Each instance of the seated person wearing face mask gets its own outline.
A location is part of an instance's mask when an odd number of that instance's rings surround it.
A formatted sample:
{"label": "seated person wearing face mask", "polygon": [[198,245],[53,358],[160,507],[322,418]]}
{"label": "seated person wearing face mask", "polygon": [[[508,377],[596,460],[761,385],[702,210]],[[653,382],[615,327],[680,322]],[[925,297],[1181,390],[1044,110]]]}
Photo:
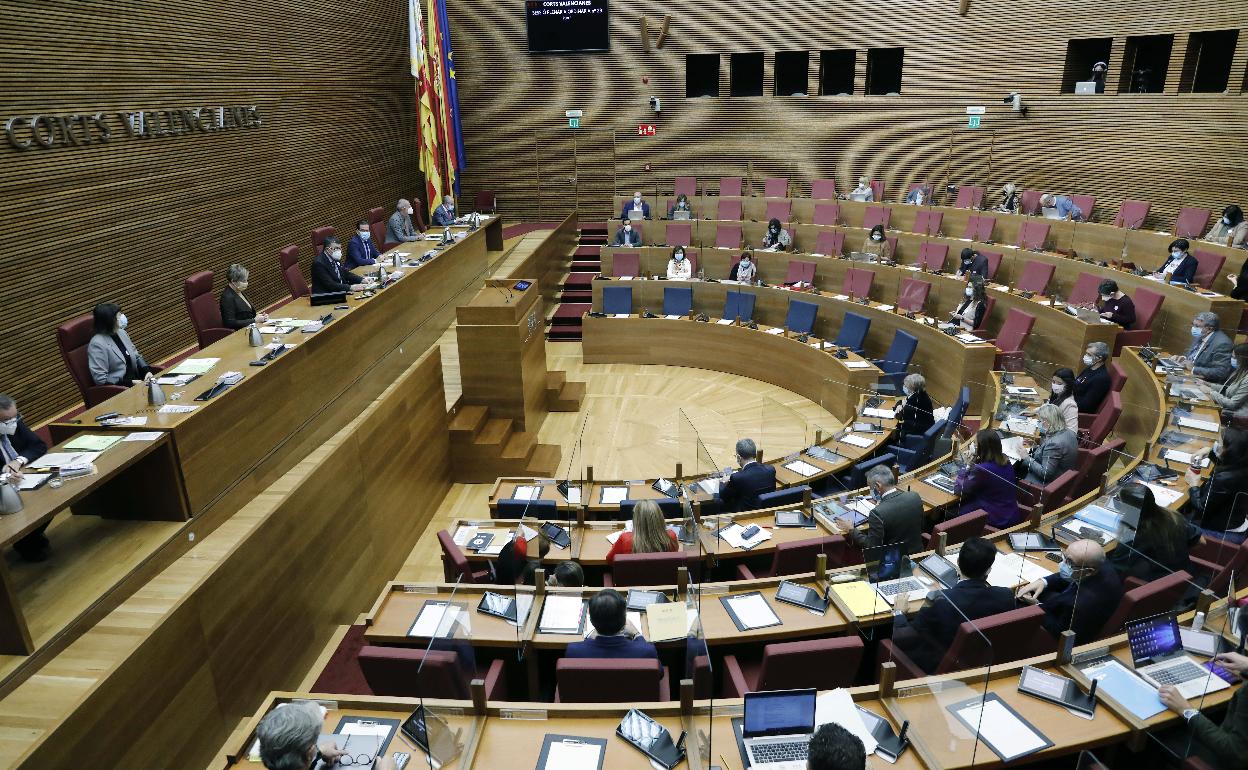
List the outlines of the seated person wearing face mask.
{"label": "seated person wearing face mask", "polygon": [[875,255],[879,262],[888,263],[893,262],[892,247],[887,240],[883,225],[876,224],[870,231],[861,248],[862,253]]}
{"label": "seated person wearing face mask", "polygon": [[611,244],[613,246],[637,246],[641,245],[641,238],[639,233],[633,227],[630,219],[625,218],[616,233]]}
{"label": "seated person wearing face mask", "polygon": [[1240,412],[1248,408],[1248,343],[1240,343],[1233,346],[1230,360],[1231,373],[1221,386],[1214,388],[1204,382],[1197,383],[1199,388],[1205,396],[1226,413]]}
{"label": "seated person wearing face mask", "polygon": [[924,546],[922,541],[923,509],[922,499],[916,492],[898,490],[892,469],[883,465],[878,465],[867,471],[866,478],[873,498],[878,502],[867,519],[867,529],[865,533],[839,520],[835,520],[833,526],[836,534],[851,537],[860,548],[866,549],[894,543],[901,543],[903,556],[923,550]]}
{"label": "seated person wearing face mask", "polygon": [[[291,701],[273,709],[259,722],[256,731],[260,760],[266,770],[309,770],[316,768],[343,767],[339,760],[348,762],[347,755],[358,756],[354,744],[349,743],[349,735],[317,744],[325,727],[320,705],[310,701]],[[378,755],[370,770],[396,770],[396,764],[391,756]],[[344,752],[342,745],[351,750]]]}
{"label": "seated person wearing face mask", "polygon": [[1229,337],[1219,329],[1220,320],[1216,314],[1205,310],[1194,317],[1191,329],[1193,343],[1185,354],[1174,359],[1197,377],[1210,382],[1221,383],[1227,380],[1232,370],[1231,359],[1232,343]]}
{"label": "seated person wearing face mask", "polygon": [[667,266],[667,278],[674,280],[687,280],[691,278],[691,266],[686,257],[684,247],[679,246],[674,248],[670,259]]}
{"label": "seated person wearing face mask", "polygon": [[1052,375],[1050,394],[1046,402],[1057,406],[1061,413],[1068,429],[1077,432],[1079,427],[1078,422],[1079,408],[1075,396],[1075,381],[1074,372],[1068,368],[1057,368]]}
{"label": "seated person wearing face mask", "polygon": [[267,313],[257,313],[244,294],[249,284],[248,280],[249,272],[243,265],[232,264],[227,271],[228,283],[220,298],[220,309],[223,326],[233,329],[243,329],[254,323],[265,323],[268,319]]}
{"label": "seated person wearing face mask", "polygon": [[864,202],[874,202],[874,193],[867,176],[860,177],[858,186],[848,194],[849,200]]}
{"label": "seated person wearing face mask", "polygon": [[923,205],[930,202],[931,196],[931,190],[928,185],[920,184],[913,187],[908,193],[904,202],[913,205]]}
{"label": "seated person wearing face mask", "polygon": [[904,379],[902,388],[904,399],[901,411],[901,422],[899,428],[899,439],[903,440],[908,436],[924,434],[934,423],[933,404],[925,388],[925,378],[917,373],[910,373]]}
{"label": "seated person wearing face mask", "polygon": [[1115,281],[1107,279],[1101,282],[1098,289],[1099,299],[1097,306],[1100,317],[1119,325],[1126,329],[1133,329],[1136,319],[1136,313],[1132,299],[1121,292]]}
{"label": "seated person wearing face mask", "polygon": [[322,252],[316,256],[311,265],[311,290],[313,294],[348,292],[358,292],[364,288],[363,278],[352,272],[342,265],[343,254],[340,242],[333,236],[324,241]]}
{"label": "seated person wearing face mask", "polygon": [[1190,467],[1184,475],[1189,486],[1189,498],[1181,510],[1183,515],[1198,525],[1205,535],[1234,544],[1243,543],[1248,536],[1248,433],[1238,428],[1230,426],[1223,428],[1220,440],[1211,447],[1193,453],[1194,461],[1199,463],[1207,457],[1212,465],[1212,473],[1203,480]]}
{"label": "seated person wearing face mask", "polygon": [[739,262],[733,266],[730,272],[729,279],[751,284],[756,280],[757,271],[757,267],[750,252],[746,252],[742,256]]}
{"label": "seated person wearing face mask", "polygon": [[970,332],[982,326],[987,306],[987,299],[983,281],[977,275],[972,275],[972,278],[964,289],[965,299],[951,315],[951,321],[960,326],[963,331]]}
{"label": "seated person wearing face mask", "polygon": [[421,234],[417,233],[411,218],[414,211],[412,204],[407,199],[401,199],[397,202],[396,211],[388,218],[386,232],[386,240],[392,243],[414,242],[420,239]]}
{"label": "seated person wearing face mask", "polygon": [[1109,346],[1101,341],[1088,344],[1082,359],[1084,367],[1075,380],[1074,395],[1080,413],[1092,414],[1098,411],[1109,391],[1111,382],[1106,365],[1110,356]]}
{"label": "seated person wearing face mask", "polygon": [[776,472],[774,467],[758,462],[755,441],[744,437],[736,443],[735,452],[740,469],[732,474],[723,484],[718,495],[724,512],[736,512],[752,510],[760,507],[759,495],[776,491]]}
{"label": "seated person wearing face mask", "polygon": [[1191,244],[1185,239],[1180,238],[1173,241],[1169,247],[1170,256],[1157,272],[1153,273],[1153,277],[1176,284],[1189,284],[1194,282],[1196,272],[1199,266],[1197,260],[1187,252]]}
{"label": "seated person wearing face mask", "polygon": [[585,640],[571,643],[566,647],[565,658],[632,659],[658,658],[657,648],[639,635],[636,630],[629,628],[627,624],[627,600],[618,592],[610,588],[599,591],[590,601],[588,608],[589,618],[594,630]]}
{"label": "seated person wearing face mask", "polygon": [[987,258],[971,248],[963,248],[960,254],[959,268],[956,275],[960,277],[968,277],[973,274],[987,280],[989,267]]}
{"label": "seated person wearing face mask", "polygon": [[[7,395],[0,393],[0,463],[3,467],[3,472],[9,475],[10,481],[16,483],[21,481],[23,468],[46,454],[48,445],[28,427],[19,413],[15,401]],[[29,561],[43,561],[47,559],[50,545],[45,533],[49,521],[14,543],[14,548],[23,559]]]}
{"label": "seated person wearing face mask", "polygon": [[434,225],[445,227],[454,223],[456,218],[456,211],[454,198],[450,195],[444,195],[442,202],[433,212],[432,219]]}
{"label": "seated person wearing face mask", "polygon": [[1066,547],[1064,557],[1058,573],[1034,581],[1019,589],[1017,598],[1028,603],[1039,604],[1045,612],[1044,627],[1055,638],[1067,630],[1074,630],[1076,645],[1092,643],[1107,619],[1112,616],[1122,599],[1123,589],[1118,572],[1106,564],[1106,555],[1100,544],[1090,540],[1077,540]]}
{"label": "seated person wearing face mask", "polygon": [[1015,213],[1019,204],[1019,197],[1016,191],[1016,185],[1012,183],[1006,183],[1002,189],[1002,203],[997,207],[997,211],[1008,213]]}
{"label": "seated person wearing face mask", "polygon": [[681,193],[669,209],[668,214],[668,219],[677,219],[677,213],[681,213],[680,219],[693,219],[693,211],[686,194]]}
{"label": "seated person wearing face mask", "polygon": [[1221,218],[1216,222],[1205,236],[1204,240],[1236,247],[1244,247],[1248,240],[1248,222],[1245,218],[1242,209],[1237,205],[1232,204],[1224,208]]}
{"label": "seated person wearing face mask", "polygon": [[1077,434],[1068,428],[1060,409],[1055,404],[1045,403],[1037,409],[1036,418],[1039,423],[1040,443],[1031,448],[1028,455],[1017,462],[1016,470],[1024,474],[1027,482],[1042,488],[1056,479],[1063,473],[1074,468],[1077,461],[1078,443]]}
{"label": "seated person wearing face mask", "polygon": [[641,211],[641,219],[651,219],[649,204],[643,200],[641,192],[638,190],[630,201],[626,201],[621,211],[620,219],[623,220],[634,218],[634,212]]}
{"label": "seated person wearing face mask", "polygon": [[113,303],[102,303],[95,306],[93,313],[94,334],[89,343],[87,353],[89,371],[95,385],[116,385],[127,386],[139,384],[151,376],[153,370],[136,348],[127,333],[128,319],[120,310],[120,306]]}
{"label": "seated person wearing face mask", "polygon": [[772,218],[768,223],[768,227],[763,237],[762,246],[763,249],[778,251],[785,251],[792,245],[792,238],[788,231],[782,228],[780,221],[776,218]]}
{"label": "seated person wearing face mask", "polygon": [[348,269],[374,265],[381,256],[378,246],[372,242],[368,220],[360,220],[357,224],[357,231],[348,242],[348,254],[345,264]]}

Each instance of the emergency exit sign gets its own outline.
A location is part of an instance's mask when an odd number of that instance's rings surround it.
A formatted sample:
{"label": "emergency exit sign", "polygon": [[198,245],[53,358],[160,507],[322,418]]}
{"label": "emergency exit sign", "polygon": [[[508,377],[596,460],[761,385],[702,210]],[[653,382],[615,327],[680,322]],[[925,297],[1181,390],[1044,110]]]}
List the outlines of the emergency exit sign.
{"label": "emergency exit sign", "polygon": [[579,128],[580,124],[580,118],[568,118],[568,128]]}
{"label": "emergency exit sign", "polygon": [[637,136],[655,136],[657,132],[657,126],[654,124],[639,124],[637,127]]}
{"label": "emergency exit sign", "polygon": [[981,125],[981,116],[977,115],[968,116],[967,128],[979,128]]}

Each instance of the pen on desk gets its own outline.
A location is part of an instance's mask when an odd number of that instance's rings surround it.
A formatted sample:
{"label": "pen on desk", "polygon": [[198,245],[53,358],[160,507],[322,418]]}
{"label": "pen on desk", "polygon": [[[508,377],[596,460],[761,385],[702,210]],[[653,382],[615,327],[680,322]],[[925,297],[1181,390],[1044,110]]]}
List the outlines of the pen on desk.
{"label": "pen on desk", "polygon": [[721,752],[719,755],[721,763],[722,768],[725,770],[731,770],[730,766]]}
{"label": "pen on desk", "polygon": [[1036,562],[1040,563],[1041,559],[1026,553],[1020,554],[1025,558],[1030,559]]}

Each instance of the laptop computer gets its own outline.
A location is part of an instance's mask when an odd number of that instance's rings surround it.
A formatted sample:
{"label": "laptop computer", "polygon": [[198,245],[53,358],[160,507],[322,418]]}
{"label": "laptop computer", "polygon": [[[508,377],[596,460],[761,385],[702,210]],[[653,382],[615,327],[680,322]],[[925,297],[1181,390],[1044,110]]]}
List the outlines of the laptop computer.
{"label": "laptop computer", "polygon": [[1128,641],[1136,673],[1155,687],[1166,685],[1174,686],[1183,697],[1189,699],[1196,698],[1208,693],[1228,688],[1229,684],[1191,658],[1183,648],[1182,639],[1176,618],[1171,613],[1130,623],[1126,626]]}
{"label": "laptop computer", "polygon": [[931,589],[930,585],[921,578],[916,576],[906,576],[883,581],[873,584],[877,591],[890,605],[894,605],[898,598],[904,598],[917,599],[925,597]]}
{"label": "laptop computer", "polygon": [[902,548],[902,543],[893,543],[863,548],[864,563],[871,582],[880,582],[892,580],[901,576]]}
{"label": "laptop computer", "polygon": [[1080,81],[1075,83],[1075,93],[1083,95],[1086,94],[1097,94],[1097,81]]}
{"label": "laptop computer", "polygon": [[742,736],[749,768],[753,770],[806,770],[809,743],[815,729],[816,689],[809,689],[754,692],[745,693]]}
{"label": "laptop computer", "polygon": [[690,211],[686,210],[674,210],[671,218],[675,221],[686,221],[690,219]]}

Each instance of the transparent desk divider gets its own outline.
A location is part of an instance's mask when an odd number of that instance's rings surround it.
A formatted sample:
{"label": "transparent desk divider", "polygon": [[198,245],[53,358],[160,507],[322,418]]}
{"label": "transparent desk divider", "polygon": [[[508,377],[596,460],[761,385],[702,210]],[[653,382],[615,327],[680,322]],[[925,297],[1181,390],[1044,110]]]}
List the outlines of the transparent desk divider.
{"label": "transparent desk divider", "polygon": [[1092,752],[1086,750],[1079,753],[1074,770],[1111,770],[1111,768],[1096,757]]}
{"label": "transparent desk divider", "polygon": [[409,634],[425,643],[424,653],[416,669],[416,683],[426,740],[423,751],[413,752],[413,766],[457,767],[456,761],[471,742],[473,731],[471,682],[479,676],[473,642],[473,626],[482,622],[476,606],[483,599],[479,592],[467,590],[461,583],[457,583],[425,601]]}
{"label": "transparent desk divider", "polygon": [[590,414],[587,409],[582,416],[576,432],[576,438],[572,443],[566,459],[562,463],[562,472],[557,480],[556,501],[562,506],[569,506],[574,510],[566,514],[570,520],[576,521],[575,508],[589,503],[590,491],[586,483],[587,473],[587,465],[584,449],[584,438]]}
{"label": "transparent desk divider", "polygon": [[703,628],[702,595],[698,585],[691,584],[683,597],[689,624],[686,640],[683,679],[692,681],[694,703],[692,712],[686,716],[686,749],[689,766],[701,770],[709,770],[712,765],[718,765],[712,739],[713,691],[714,671]]}

